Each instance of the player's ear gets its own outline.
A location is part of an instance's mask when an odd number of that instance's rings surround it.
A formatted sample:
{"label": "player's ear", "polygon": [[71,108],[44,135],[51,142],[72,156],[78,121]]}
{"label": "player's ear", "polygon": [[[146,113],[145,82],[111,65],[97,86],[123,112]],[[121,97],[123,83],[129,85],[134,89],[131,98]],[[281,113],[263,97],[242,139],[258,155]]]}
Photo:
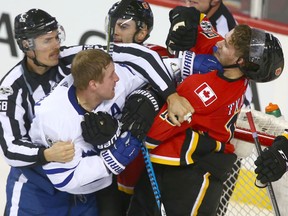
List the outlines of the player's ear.
{"label": "player's ear", "polygon": [[245,61],[244,60],[244,59],[240,57],[239,59],[238,57],[238,61],[237,59],[236,64],[241,65],[243,65]]}
{"label": "player's ear", "polygon": [[141,43],[145,40],[148,33],[148,30],[146,25],[145,27],[141,28],[138,32],[135,38],[135,40],[137,43]]}
{"label": "player's ear", "polygon": [[29,44],[27,40],[24,40],[21,42],[24,49],[28,50],[29,48]]}
{"label": "player's ear", "polygon": [[93,89],[95,89],[99,86],[99,82],[98,82],[94,80],[90,80],[88,83],[87,87],[89,87]]}

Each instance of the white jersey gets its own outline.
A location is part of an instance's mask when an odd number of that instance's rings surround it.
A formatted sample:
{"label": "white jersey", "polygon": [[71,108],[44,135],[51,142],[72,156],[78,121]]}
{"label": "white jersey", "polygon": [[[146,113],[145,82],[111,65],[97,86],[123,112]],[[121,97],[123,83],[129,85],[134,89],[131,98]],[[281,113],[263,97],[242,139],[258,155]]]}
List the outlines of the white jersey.
{"label": "white jersey", "polygon": [[[91,144],[87,143],[83,140],[81,126],[80,124],[83,119],[83,115],[85,111],[77,102],[75,91],[73,84],[73,77],[69,75],[61,81],[52,93],[42,100],[35,104],[35,117],[31,126],[30,135],[33,142],[39,145],[44,145],[47,147],[58,141],[66,141],[70,140],[75,146],[75,155],[72,161],[67,163],[62,163],[52,162],[42,167],[52,183],[57,189],[74,194],[85,194],[94,192],[110,185],[112,181],[111,172],[105,167],[104,163]],[[116,84],[115,91],[115,98],[105,101],[94,110],[95,112],[102,111],[108,112],[114,116],[119,118],[127,96],[134,90],[142,86],[146,81],[141,75],[139,76],[135,70],[125,65],[120,65],[115,63],[115,70],[120,79]]]}
{"label": "white jersey", "polygon": [[[31,122],[34,115],[34,104],[58,85],[61,80],[70,73],[71,64],[74,57],[80,50],[95,49],[103,49],[102,45],[85,45],[81,46],[60,47],[59,61],[58,65],[51,67],[43,76],[28,70],[26,66],[27,56],[5,75],[0,82],[0,139],[0,154],[3,153],[5,161],[11,166],[16,167],[31,167],[37,165],[43,165],[47,162],[44,156],[44,147],[39,148],[32,143],[28,134]],[[165,100],[168,96],[177,91],[171,77],[167,72],[159,55],[145,47],[137,44],[114,44],[113,57],[114,61],[124,63],[137,70],[142,76],[146,78],[149,82],[159,93]],[[133,63],[127,61],[133,60]]]}

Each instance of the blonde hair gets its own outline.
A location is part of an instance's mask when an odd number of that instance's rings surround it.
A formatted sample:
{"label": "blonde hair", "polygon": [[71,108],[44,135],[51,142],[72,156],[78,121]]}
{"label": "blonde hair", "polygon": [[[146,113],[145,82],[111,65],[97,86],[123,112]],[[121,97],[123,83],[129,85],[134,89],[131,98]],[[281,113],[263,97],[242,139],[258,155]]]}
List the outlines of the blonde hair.
{"label": "blonde hair", "polygon": [[71,71],[72,75],[74,79],[74,86],[79,89],[81,90],[86,89],[88,85],[90,80],[94,80],[99,82],[101,83],[102,82],[104,77],[103,70],[104,69],[113,61],[110,55],[102,50],[98,49],[91,49],[87,50],[84,50],[77,53],[72,62]]}

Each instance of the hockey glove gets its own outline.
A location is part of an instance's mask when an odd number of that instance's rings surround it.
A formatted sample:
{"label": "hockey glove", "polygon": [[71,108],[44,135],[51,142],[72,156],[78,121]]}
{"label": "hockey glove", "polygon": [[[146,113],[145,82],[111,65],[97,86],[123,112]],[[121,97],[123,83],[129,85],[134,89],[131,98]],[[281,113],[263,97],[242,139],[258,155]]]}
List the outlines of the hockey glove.
{"label": "hockey glove", "polygon": [[189,75],[196,74],[204,74],[214,70],[219,70],[217,71],[223,72],[223,68],[219,61],[218,62],[217,58],[212,55],[206,54],[199,54],[195,55],[195,53],[190,51],[186,51],[183,53],[182,62],[182,67],[181,76],[183,80],[189,76]]}
{"label": "hockey glove", "polygon": [[121,121],[123,125],[122,127],[122,131],[127,131],[127,130],[131,131],[132,135],[136,137],[140,140],[143,140],[151,126],[157,113],[158,113],[162,104],[160,104],[159,99],[155,92],[151,90],[137,90],[133,92],[128,98],[123,109],[122,116],[120,121]]}
{"label": "hockey glove", "polygon": [[169,12],[169,17],[171,25],[169,31],[166,41],[166,45],[170,54],[173,54],[173,51],[180,51],[189,50],[193,47],[195,46],[197,38],[198,30],[198,26],[200,19],[200,12],[196,9],[193,7],[189,7],[177,6]]}
{"label": "hockey glove", "polygon": [[113,146],[109,149],[100,152],[100,156],[103,160],[108,169],[114,174],[117,175],[121,173],[129,163],[133,161],[139,153],[139,152],[141,148],[141,143],[139,140],[132,136],[130,132],[124,132],[117,140],[114,146]]}
{"label": "hockey glove", "polygon": [[96,150],[99,151],[109,148],[112,144],[113,145],[119,136],[121,131],[121,127],[119,121],[111,116],[110,114],[103,112],[99,112],[95,113],[91,112],[84,115],[84,121],[81,122],[82,134],[83,137],[85,141],[93,145]]}
{"label": "hockey glove", "polygon": [[288,163],[288,141],[286,137],[282,136],[277,136],[279,137],[276,137],[272,145],[264,150],[260,156],[256,159],[255,164],[257,167],[255,170],[256,175],[257,173],[257,178],[261,183],[266,184],[269,182],[273,182],[276,181],[281,178],[286,171],[287,171]]}

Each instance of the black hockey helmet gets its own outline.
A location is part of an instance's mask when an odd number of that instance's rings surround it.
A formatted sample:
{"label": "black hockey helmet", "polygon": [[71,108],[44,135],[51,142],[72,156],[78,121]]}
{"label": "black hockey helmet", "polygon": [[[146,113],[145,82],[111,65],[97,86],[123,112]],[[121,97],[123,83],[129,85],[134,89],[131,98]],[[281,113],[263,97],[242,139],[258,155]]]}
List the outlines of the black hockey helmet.
{"label": "black hockey helmet", "polygon": [[29,49],[33,49],[33,42],[31,41],[28,48],[26,46],[24,49],[22,42],[24,40],[31,40],[41,35],[45,34],[54,30],[58,30],[59,32],[59,38],[60,42],[65,39],[65,33],[63,27],[59,25],[55,17],[52,17],[51,15],[44,11],[40,9],[30,9],[30,10],[24,13],[22,13],[16,16],[14,22],[14,35],[21,50],[25,51]]}
{"label": "black hockey helmet", "polygon": [[253,63],[254,67],[245,66],[240,68],[243,73],[249,78],[257,82],[268,82],[277,79],[281,74],[283,70],[284,66],[284,58],[282,49],[281,45],[279,41],[276,37],[271,34],[259,29],[253,28],[251,30],[251,35],[249,57],[248,62]]}
{"label": "black hockey helmet", "polygon": [[[153,27],[154,20],[153,13],[148,2],[139,0],[135,0],[137,1],[131,1],[131,2],[126,9],[124,13],[120,18],[125,19],[131,19],[135,20],[138,29],[140,29],[142,26],[144,22],[147,26],[149,34],[152,31]],[[116,2],[110,9],[108,13],[109,16],[115,9],[116,9],[119,4],[119,2]]]}
{"label": "black hockey helmet", "polygon": [[15,39],[17,40],[22,39],[34,38],[42,34],[49,32],[58,28],[58,23],[56,19],[46,12],[40,9],[32,9],[15,17],[14,27]]}

